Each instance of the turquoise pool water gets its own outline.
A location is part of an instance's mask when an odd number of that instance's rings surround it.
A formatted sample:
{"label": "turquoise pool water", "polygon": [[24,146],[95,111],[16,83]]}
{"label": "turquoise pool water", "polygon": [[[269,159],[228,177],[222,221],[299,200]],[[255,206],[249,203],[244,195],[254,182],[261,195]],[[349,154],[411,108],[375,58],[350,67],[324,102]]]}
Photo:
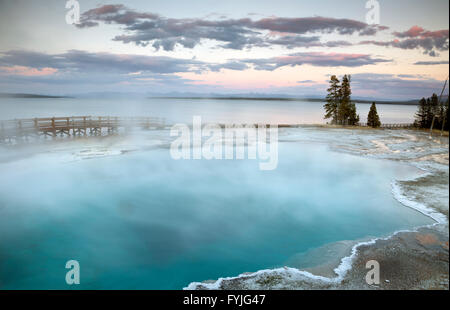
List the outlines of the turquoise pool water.
{"label": "turquoise pool water", "polygon": [[[257,161],[246,160],[188,161],[173,161],[167,149],[161,148],[137,151],[121,155],[74,161],[54,161],[54,154],[44,154],[0,164],[0,289],[180,289],[193,282],[283,266],[297,255],[333,242],[383,236],[398,230],[432,223],[430,219],[398,203],[391,194],[391,179],[414,175],[414,169],[405,165],[333,152],[324,145],[293,142],[279,144],[279,165],[275,171],[259,171]],[[65,284],[66,262],[72,259],[79,261],[81,269],[81,284],[76,287]]]}

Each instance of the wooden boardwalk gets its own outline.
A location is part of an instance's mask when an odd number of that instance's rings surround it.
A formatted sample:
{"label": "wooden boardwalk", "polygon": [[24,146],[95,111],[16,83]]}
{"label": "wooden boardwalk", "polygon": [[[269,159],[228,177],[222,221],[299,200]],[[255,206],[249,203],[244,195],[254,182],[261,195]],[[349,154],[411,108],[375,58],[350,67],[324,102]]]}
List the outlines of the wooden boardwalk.
{"label": "wooden boardwalk", "polygon": [[[165,128],[165,123],[163,119],[151,117],[128,117],[92,116],[74,116],[72,117],[60,117],[44,118],[20,119],[4,121],[0,121],[0,143],[17,143],[23,141],[27,141],[34,138],[49,137],[53,138],[62,137],[97,136],[116,134],[121,130],[128,130],[132,128],[144,129],[161,128]],[[414,124],[382,124],[380,128],[387,129],[409,129],[414,128]],[[302,125],[281,125],[278,127],[293,127]],[[358,126],[367,127],[367,123],[360,123]]]}
{"label": "wooden boardwalk", "polygon": [[58,117],[46,118],[20,119],[4,121],[0,121],[0,143],[8,143],[22,141],[35,137],[50,137],[55,138],[59,136],[73,137],[82,136],[98,136],[116,134],[121,129],[139,128],[143,129],[160,128],[164,127],[164,120],[159,118],[145,117],[128,117],[79,116],[75,117]]}
{"label": "wooden boardwalk", "polygon": [[[381,124],[380,128],[389,129],[410,129],[415,128],[415,124],[411,123],[395,123],[391,124]],[[366,124],[368,123],[359,123],[358,125],[362,127],[370,127]]]}

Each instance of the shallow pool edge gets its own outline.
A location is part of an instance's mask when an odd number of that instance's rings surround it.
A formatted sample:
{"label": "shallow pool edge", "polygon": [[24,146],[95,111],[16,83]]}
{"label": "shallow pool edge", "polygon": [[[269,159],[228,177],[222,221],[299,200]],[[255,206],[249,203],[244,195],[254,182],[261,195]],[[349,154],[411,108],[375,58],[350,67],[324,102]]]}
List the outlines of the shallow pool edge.
{"label": "shallow pool edge", "polygon": [[[446,215],[431,207],[429,207],[409,197],[404,193],[398,183],[407,180],[395,179],[391,183],[391,192],[395,200],[405,207],[413,209],[435,221],[433,224],[422,225],[409,229],[396,231],[386,237],[377,237],[369,240],[356,243],[351,250],[351,254],[342,258],[339,265],[333,270],[337,277],[331,277],[319,276],[307,271],[289,267],[285,267],[273,269],[267,269],[249,273],[243,273],[237,276],[220,278],[213,282],[192,282],[182,290],[195,290],[199,289],[216,290],[220,290],[222,282],[231,280],[248,279],[262,275],[266,276],[284,274],[289,276],[300,277],[313,282],[320,282],[326,284],[338,284],[342,282],[347,274],[353,268],[353,263],[358,253],[358,249],[362,246],[374,245],[378,241],[384,241],[389,240],[401,233],[406,233],[417,232],[423,228],[429,228],[441,225],[448,226],[448,220]],[[413,181],[425,176],[434,174],[432,172],[421,167],[413,163],[408,163],[400,161],[403,164],[409,164],[413,166],[424,173],[415,175],[414,177],[408,179],[408,181]],[[367,157],[367,155],[359,153],[354,155],[362,157]],[[385,158],[376,158],[384,160],[393,161],[393,159]]]}

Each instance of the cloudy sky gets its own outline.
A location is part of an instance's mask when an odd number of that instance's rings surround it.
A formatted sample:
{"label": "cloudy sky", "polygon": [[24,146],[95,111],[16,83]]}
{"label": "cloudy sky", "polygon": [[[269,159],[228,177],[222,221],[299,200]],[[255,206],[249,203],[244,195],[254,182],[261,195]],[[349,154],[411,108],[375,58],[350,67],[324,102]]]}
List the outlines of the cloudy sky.
{"label": "cloudy sky", "polygon": [[229,0],[225,1],[203,0],[143,0],[112,2],[78,0],[80,7],[80,23],[72,26],[66,22],[66,0],[33,1],[17,0],[0,0],[0,92],[19,92],[49,94],[80,94],[92,92],[109,92],[164,93],[179,92],[202,93],[242,93],[285,94],[301,96],[325,94],[330,74],[351,74],[354,96],[390,99],[413,99],[439,92],[448,74],[449,48],[449,0],[400,0],[394,1],[380,0],[380,24],[370,25],[366,24],[366,0],[335,1],[331,0],[304,1],[300,0]]}

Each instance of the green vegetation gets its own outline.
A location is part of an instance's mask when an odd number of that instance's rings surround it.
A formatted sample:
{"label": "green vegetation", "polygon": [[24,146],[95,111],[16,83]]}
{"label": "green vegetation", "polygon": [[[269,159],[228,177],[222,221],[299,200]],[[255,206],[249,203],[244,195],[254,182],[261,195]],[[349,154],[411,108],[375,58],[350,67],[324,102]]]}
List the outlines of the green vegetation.
{"label": "green vegetation", "polygon": [[337,112],[340,101],[340,88],[339,81],[335,75],[334,74],[331,78],[330,83],[330,88],[327,89],[328,95],[327,93],[326,99],[327,103],[324,106],[326,112],[325,117],[325,119],[330,119],[331,117],[333,124],[337,124],[338,118],[338,112]]}
{"label": "green vegetation", "polygon": [[331,119],[331,123],[341,125],[349,125],[354,126],[359,123],[359,115],[357,115],[356,108],[355,104],[352,102],[351,97],[352,92],[350,83],[351,83],[351,75],[343,75],[342,84],[334,74],[330,80],[330,88],[327,90],[329,94],[325,97],[327,102],[324,106],[326,112],[325,119]]}
{"label": "green vegetation", "polygon": [[427,99],[423,98],[419,101],[418,113],[417,111],[416,116],[415,125],[420,128],[427,128],[427,129],[432,127],[438,129],[443,129],[447,131],[449,130],[448,119],[448,111],[449,103],[448,96],[446,102],[439,102],[439,98],[435,93],[431,97]]}
{"label": "green vegetation", "polygon": [[375,102],[373,102],[369,111],[367,121],[367,125],[374,128],[377,128],[381,126],[381,124],[379,116],[377,112],[377,110]]}

